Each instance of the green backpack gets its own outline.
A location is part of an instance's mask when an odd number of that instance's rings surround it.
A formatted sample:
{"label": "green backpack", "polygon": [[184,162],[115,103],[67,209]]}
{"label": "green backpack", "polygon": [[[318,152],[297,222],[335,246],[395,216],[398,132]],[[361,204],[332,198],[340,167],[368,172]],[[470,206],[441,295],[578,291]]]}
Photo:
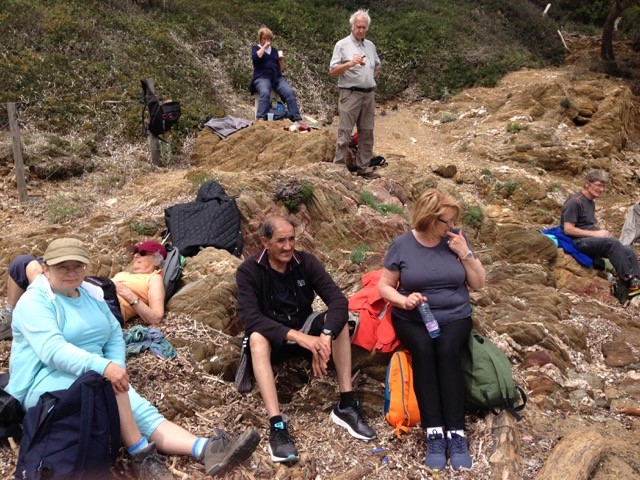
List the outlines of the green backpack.
{"label": "green backpack", "polygon": [[510,412],[518,420],[522,419],[518,413],[526,406],[526,394],[520,387],[516,385],[513,379],[510,361],[505,354],[497,346],[474,330],[472,330],[468,342],[468,349],[463,349],[461,357],[462,366],[465,373],[466,391],[466,397],[465,402],[468,409],[483,410],[491,410],[496,416],[501,408]]}

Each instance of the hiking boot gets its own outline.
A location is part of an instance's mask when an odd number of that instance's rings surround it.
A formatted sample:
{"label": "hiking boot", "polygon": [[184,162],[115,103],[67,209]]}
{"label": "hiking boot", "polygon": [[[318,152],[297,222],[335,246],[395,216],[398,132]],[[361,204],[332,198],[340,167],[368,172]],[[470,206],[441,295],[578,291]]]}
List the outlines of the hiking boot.
{"label": "hiking boot", "polygon": [[636,277],[634,277],[629,280],[629,285],[628,290],[629,288],[628,296],[634,296],[640,294],[640,280]]}
{"label": "hiking boot", "polygon": [[170,472],[157,452],[156,446],[154,442],[150,442],[148,445],[136,453],[129,455],[134,474],[135,479],[140,480],[174,480],[173,476]]}
{"label": "hiking boot", "polygon": [[230,470],[250,457],[259,443],[260,437],[257,431],[253,429],[248,429],[233,441],[230,441],[224,432],[218,429],[214,429],[215,436],[209,438],[206,444],[202,455],[200,459],[204,462],[206,473],[210,475],[215,475],[219,473],[223,473]]}
{"label": "hiking boot", "polygon": [[367,170],[361,169],[357,171],[357,175],[366,179],[374,179],[381,178],[381,175],[377,173],[372,170]]}
{"label": "hiking boot", "polygon": [[449,455],[451,466],[453,470],[458,470],[461,468],[472,468],[472,460],[468,451],[467,440],[465,436],[461,436],[451,432],[451,438],[447,438],[447,448]]}
{"label": "hiking boot", "polygon": [[279,422],[277,425],[270,428],[269,439],[269,451],[273,462],[288,462],[297,461],[299,458],[298,452],[295,445],[293,436],[290,435],[288,431],[287,426],[284,422]]}
{"label": "hiking boot", "polygon": [[359,407],[358,403],[355,405],[341,410],[338,406],[331,411],[331,418],[334,423],[347,429],[350,434],[356,438],[363,440],[371,440],[376,438],[376,433],[367,423],[365,418]]}
{"label": "hiking boot", "polygon": [[426,443],[427,447],[427,451],[425,459],[425,465],[433,470],[445,470],[447,462],[446,457],[446,449],[447,443],[443,435],[435,432],[435,430],[430,434],[428,434]]}
{"label": "hiking boot", "polygon": [[12,330],[11,326],[12,318],[12,313],[6,310],[6,308],[0,312],[0,341],[5,340],[12,340]]}

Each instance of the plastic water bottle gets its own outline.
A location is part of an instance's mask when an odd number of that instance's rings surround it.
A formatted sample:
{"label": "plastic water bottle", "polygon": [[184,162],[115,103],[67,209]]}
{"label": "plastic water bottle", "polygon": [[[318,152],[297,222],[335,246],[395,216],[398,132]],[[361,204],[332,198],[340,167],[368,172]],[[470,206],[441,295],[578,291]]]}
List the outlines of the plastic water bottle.
{"label": "plastic water bottle", "polygon": [[437,338],[440,334],[440,328],[438,323],[436,319],[433,315],[427,302],[423,302],[417,307],[420,314],[423,322],[431,338]]}

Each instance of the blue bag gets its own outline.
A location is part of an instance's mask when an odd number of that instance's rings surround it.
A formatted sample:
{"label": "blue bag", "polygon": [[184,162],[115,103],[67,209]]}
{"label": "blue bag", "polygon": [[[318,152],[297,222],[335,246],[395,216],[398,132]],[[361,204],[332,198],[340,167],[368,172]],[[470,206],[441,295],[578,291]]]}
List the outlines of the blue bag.
{"label": "blue bag", "polygon": [[89,371],[77,379],[68,389],[49,392],[42,395],[35,406],[29,409],[24,417],[23,432],[15,475],[15,480],[39,480],[68,479],[105,480],[110,478],[110,467],[118,456],[120,444],[120,429],[118,409],[111,382],[93,371]]}

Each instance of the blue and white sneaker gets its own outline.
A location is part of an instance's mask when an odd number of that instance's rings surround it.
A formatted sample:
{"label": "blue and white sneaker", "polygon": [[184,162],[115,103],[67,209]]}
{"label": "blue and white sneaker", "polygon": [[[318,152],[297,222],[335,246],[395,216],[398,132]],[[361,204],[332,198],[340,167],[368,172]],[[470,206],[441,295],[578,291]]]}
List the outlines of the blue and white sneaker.
{"label": "blue and white sneaker", "polygon": [[425,459],[425,465],[433,470],[441,471],[445,469],[447,464],[446,453],[447,443],[443,435],[433,430],[432,432],[427,434],[427,438],[426,443],[427,447],[427,451]]}
{"label": "blue and white sneaker", "polygon": [[447,449],[449,453],[450,462],[452,470],[458,470],[462,468],[472,468],[472,460],[468,451],[467,438],[452,432],[450,434],[451,438],[447,438]]}
{"label": "blue and white sneaker", "polygon": [[289,433],[285,422],[280,422],[270,428],[269,439],[269,451],[273,462],[279,463],[296,461],[300,458],[295,443],[294,437]]}

